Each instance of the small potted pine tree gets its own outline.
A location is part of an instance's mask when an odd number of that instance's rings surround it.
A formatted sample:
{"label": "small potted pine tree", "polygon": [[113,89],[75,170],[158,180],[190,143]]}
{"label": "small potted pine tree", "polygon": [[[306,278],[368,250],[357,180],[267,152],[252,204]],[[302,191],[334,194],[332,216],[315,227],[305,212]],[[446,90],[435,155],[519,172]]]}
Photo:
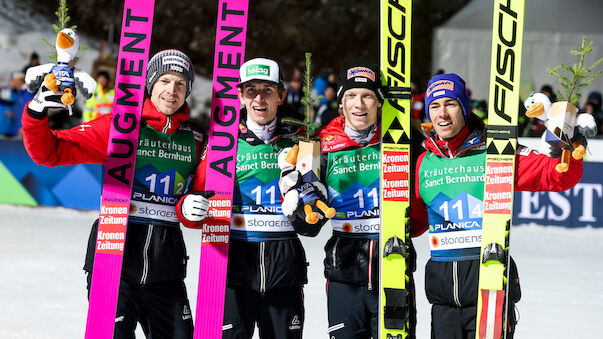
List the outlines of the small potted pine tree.
{"label": "small potted pine tree", "polygon": [[[301,102],[305,105],[304,116],[304,121],[292,118],[284,118],[282,123],[292,124],[302,126],[303,134],[297,138],[297,143],[286,155],[285,161],[291,165],[295,165],[295,169],[300,172],[302,185],[297,191],[283,192],[284,196],[283,208],[286,209],[288,205],[296,205],[300,197],[304,202],[304,206],[305,220],[310,224],[315,224],[319,219],[318,214],[312,210],[312,205],[320,210],[326,218],[332,218],[335,214],[335,209],[328,207],[316,194],[317,186],[320,176],[320,142],[316,136],[316,131],[319,124],[312,121],[312,115],[313,105],[321,98],[312,92],[311,61],[311,53],[305,53],[306,68],[304,75],[304,85],[303,89],[304,95]],[[326,191],[320,194],[326,198]]]}
{"label": "small potted pine tree", "polygon": [[544,138],[546,142],[562,150],[561,159],[556,168],[557,172],[565,172],[569,169],[570,155],[577,160],[582,159],[586,151],[583,145],[584,139],[576,136],[576,128],[582,137],[590,137],[596,135],[596,124],[593,117],[587,114],[578,114],[577,106],[581,95],[581,90],[600,75],[601,71],[593,73],[598,64],[602,62],[603,58],[598,59],[590,68],[584,65],[585,56],[592,51],[593,42],[588,42],[584,36],[579,50],[571,50],[570,54],[578,56],[578,63],[571,66],[562,64],[552,69],[547,67],[548,72],[559,79],[563,91],[559,90],[557,94],[560,100],[551,104],[546,97],[542,99],[548,103],[535,103],[534,94],[526,101],[527,116],[534,117],[544,120],[547,129]]}
{"label": "small potted pine tree", "polygon": [[[305,53],[306,68],[304,74],[304,85],[303,89],[304,95],[302,102],[304,106],[304,121],[292,118],[284,118],[282,122],[302,126],[303,130],[303,135],[298,138],[297,163],[297,169],[300,171],[306,182],[317,181],[320,177],[320,142],[316,137],[316,130],[319,124],[312,121],[312,112],[314,104],[320,100],[320,97],[316,96],[312,91],[313,80],[311,74],[311,53]],[[290,154],[291,158],[295,153],[295,149]]]}

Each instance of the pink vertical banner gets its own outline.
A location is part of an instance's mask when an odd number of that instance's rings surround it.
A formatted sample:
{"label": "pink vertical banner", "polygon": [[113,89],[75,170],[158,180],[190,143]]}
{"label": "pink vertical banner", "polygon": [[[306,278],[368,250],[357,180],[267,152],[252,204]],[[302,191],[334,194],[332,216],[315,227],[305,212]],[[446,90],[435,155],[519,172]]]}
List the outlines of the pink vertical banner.
{"label": "pink vertical banner", "polygon": [[231,209],[234,191],[235,165],[239,125],[240,102],[238,98],[236,85],[239,81],[239,69],[244,61],[248,10],[248,0],[219,0],[213,73],[213,88],[207,159],[206,190],[214,190],[217,194],[210,199],[210,209],[203,223],[199,278],[194,339],[217,339],[222,338],[225,294]]}
{"label": "pink vertical banner", "polygon": [[146,80],[146,73],[152,29],[154,9],[154,0],[125,0],[123,16],[111,127],[104,180],[103,185],[94,264],[85,337],[87,339],[113,339],[117,303],[132,185],[134,175],[136,155]]}

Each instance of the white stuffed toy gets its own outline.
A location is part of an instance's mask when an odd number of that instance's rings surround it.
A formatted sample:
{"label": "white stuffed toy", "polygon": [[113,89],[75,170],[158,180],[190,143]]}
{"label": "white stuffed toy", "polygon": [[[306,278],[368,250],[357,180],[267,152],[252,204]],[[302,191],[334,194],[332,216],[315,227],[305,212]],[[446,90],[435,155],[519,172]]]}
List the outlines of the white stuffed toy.
{"label": "white stuffed toy", "polygon": [[71,106],[74,102],[77,88],[85,99],[89,99],[93,94],[97,86],[96,82],[89,74],[82,70],[74,67],[74,63],[75,57],[79,49],[79,38],[76,32],[68,27],[58,32],[56,40],[57,64],[50,63],[32,67],[27,70],[25,80],[27,88],[29,92],[36,92],[43,85],[50,90],[54,92],[62,92],[61,102],[68,107],[71,114]]}
{"label": "white stuffed toy", "polygon": [[561,149],[562,151],[560,163],[556,166],[556,170],[561,173],[565,172],[569,169],[570,155],[576,160],[582,159],[586,152],[585,147],[586,139],[595,135],[597,131],[596,123],[593,116],[589,114],[577,114],[577,108],[569,102],[565,101],[552,103],[547,96],[541,93],[535,92],[530,95],[524,102],[524,107],[527,109],[526,116],[539,119],[545,122],[546,130],[542,137],[540,147],[540,152],[550,155],[550,149]]}

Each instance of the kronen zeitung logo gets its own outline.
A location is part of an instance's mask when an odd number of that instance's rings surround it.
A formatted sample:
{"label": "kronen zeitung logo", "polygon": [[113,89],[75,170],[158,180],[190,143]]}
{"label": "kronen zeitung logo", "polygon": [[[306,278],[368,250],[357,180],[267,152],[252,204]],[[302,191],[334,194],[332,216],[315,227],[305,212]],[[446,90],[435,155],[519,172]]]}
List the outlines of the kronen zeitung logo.
{"label": "kronen zeitung logo", "polygon": [[267,65],[256,64],[254,65],[248,65],[246,74],[248,77],[251,76],[257,75],[270,76],[270,67]]}

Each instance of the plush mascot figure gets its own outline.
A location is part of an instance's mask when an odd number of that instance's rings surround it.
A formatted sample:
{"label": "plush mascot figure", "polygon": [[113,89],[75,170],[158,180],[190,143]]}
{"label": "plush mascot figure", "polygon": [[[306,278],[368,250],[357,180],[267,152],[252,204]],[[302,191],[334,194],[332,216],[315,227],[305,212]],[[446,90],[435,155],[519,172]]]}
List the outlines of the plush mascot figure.
{"label": "plush mascot figure", "polygon": [[74,67],[75,58],[79,48],[79,38],[76,32],[68,27],[58,32],[56,40],[57,64],[50,63],[29,68],[25,79],[28,90],[33,93],[39,89],[41,85],[54,92],[62,92],[61,102],[68,107],[71,114],[71,107],[75,101],[76,87],[87,100],[92,96],[96,88],[96,81],[89,74],[82,70]]}
{"label": "plush mascot figure", "polygon": [[[565,101],[552,103],[545,94],[534,92],[525,100],[524,105],[527,110],[526,116],[533,118],[537,118],[545,122],[546,130],[542,137],[540,145],[540,151],[553,157],[560,156],[560,163],[556,166],[556,170],[561,173],[568,171],[570,160],[570,154],[576,160],[580,160],[585,156],[586,150],[586,139],[596,135],[597,129],[596,123],[593,116],[589,114],[577,114],[577,108],[569,102]],[[561,154],[555,154],[555,150],[561,150]]]}

